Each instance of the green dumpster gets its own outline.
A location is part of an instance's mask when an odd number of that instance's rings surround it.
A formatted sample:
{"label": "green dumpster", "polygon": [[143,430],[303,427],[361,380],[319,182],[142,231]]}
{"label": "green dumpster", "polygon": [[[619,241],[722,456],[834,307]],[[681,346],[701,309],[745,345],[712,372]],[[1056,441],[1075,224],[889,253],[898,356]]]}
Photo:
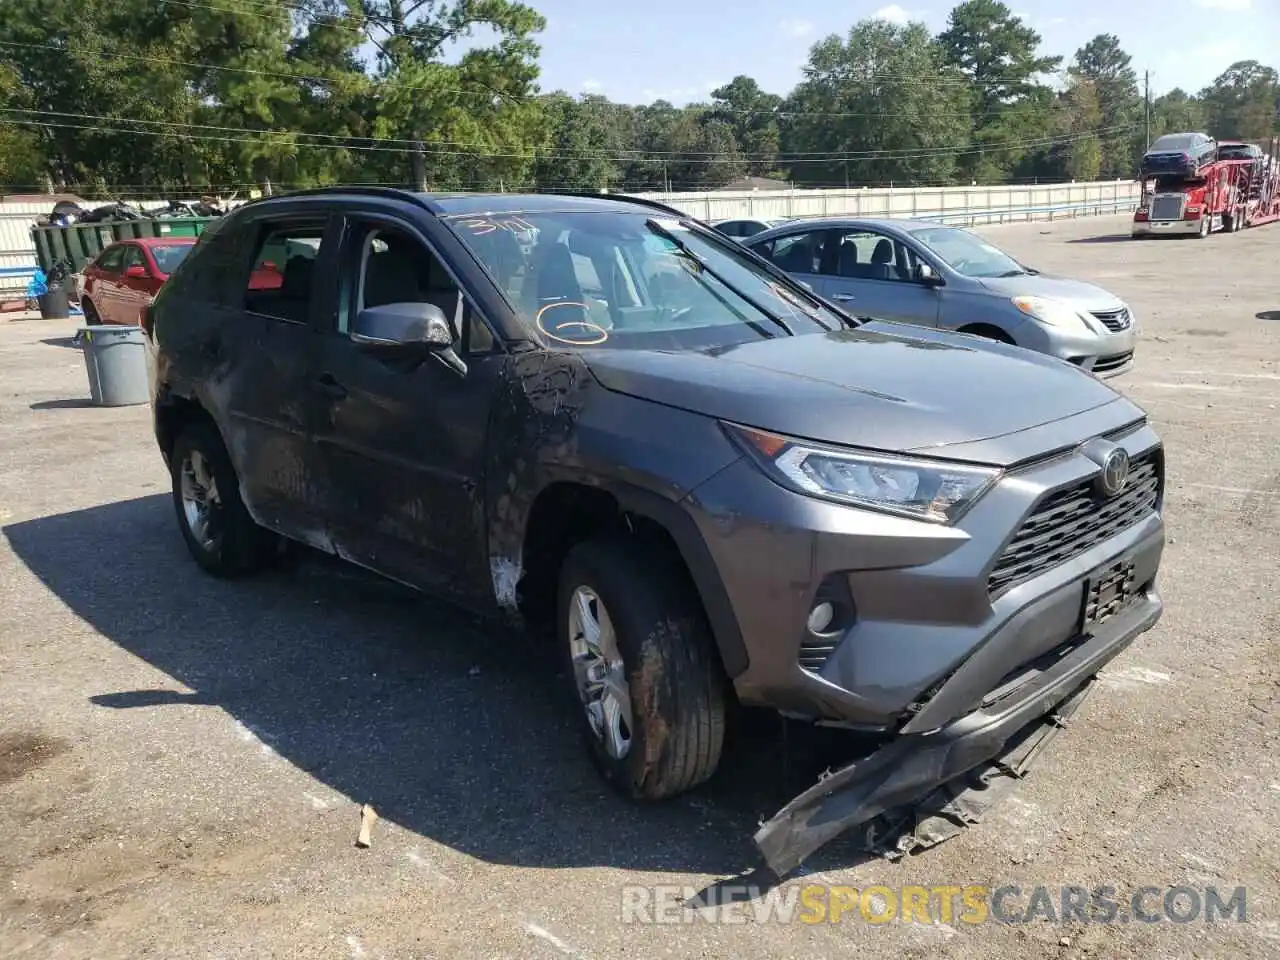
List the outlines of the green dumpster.
{"label": "green dumpster", "polygon": [[72,264],[73,273],[80,273],[86,264],[112,243],[127,239],[170,237],[197,237],[214,218],[164,218],[96,223],[79,223],[68,226],[48,225],[31,227],[31,233],[36,252],[36,259],[41,269],[48,274],[56,260],[64,260]]}

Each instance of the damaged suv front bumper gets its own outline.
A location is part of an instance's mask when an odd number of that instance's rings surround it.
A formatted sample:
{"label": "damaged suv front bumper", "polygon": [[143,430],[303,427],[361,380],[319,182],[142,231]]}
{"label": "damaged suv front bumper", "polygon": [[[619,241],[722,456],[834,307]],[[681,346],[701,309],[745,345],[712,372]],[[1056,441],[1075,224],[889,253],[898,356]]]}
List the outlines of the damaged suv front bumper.
{"label": "damaged suv front bumper", "polygon": [[1040,746],[1039,741],[1075,709],[1096,672],[1160,619],[1162,605],[1155,588],[1150,586],[1118,613],[1100,625],[1047,669],[1009,690],[993,692],[978,709],[931,733],[900,736],[874,753],[827,776],[793,800],[755,833],[755,841],[770,868],[780,877],[793,870],[812,852],[845,831],[926,799],[935,789],[994,761],[1019,776]]}

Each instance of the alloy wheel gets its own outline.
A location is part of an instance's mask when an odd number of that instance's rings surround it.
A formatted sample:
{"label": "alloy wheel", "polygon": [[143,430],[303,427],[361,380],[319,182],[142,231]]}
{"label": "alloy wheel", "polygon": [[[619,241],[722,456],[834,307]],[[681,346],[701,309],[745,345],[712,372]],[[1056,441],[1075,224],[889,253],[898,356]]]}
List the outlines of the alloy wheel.
{"label": "alloy wheel", "polygon": [[568,638],[576,685],[591,729],[610,758],[621,760],[630,750],[633,729],[630,693],[624,663],[618,647],[616,632],[603,601],[591,588],[579,585],[573,592],[568,613]]}
{"label": "alloy wheel", "polygon": [[191,449],[184,458],[181,469],[181,497],[184,517],[192,537],[204,550],[211,550],[216,542],[222,505],[215,478],[208,462],[200,451]]}

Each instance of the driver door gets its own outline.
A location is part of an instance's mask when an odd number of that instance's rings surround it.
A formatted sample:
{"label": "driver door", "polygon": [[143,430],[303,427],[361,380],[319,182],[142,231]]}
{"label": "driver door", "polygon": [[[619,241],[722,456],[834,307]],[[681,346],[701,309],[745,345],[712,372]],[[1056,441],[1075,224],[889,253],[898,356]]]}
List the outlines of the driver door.
{"label": "driver door", "polygon": [[[324,510],[333,544],[342,556],[399,581],[468,602],[482,599],[471,594],[477,584],[489,583],[484,535],[483,474],[489,413],[504,358],[492,334],[428,240],[413,227],[400,221],[352,214],[345,217],[339,276],[339,299],[330,328],[322,332],[313,387],[318,397],[317,438],[322,465]],[[366,307],[413,302],[436,304],[453,326],[456,351],[467,367],[463,375],[418,344],[363,343],[351,337],[355,318]]]}
{"label": "driver door", "polygon": [[917,257],[902,240],[869,229],[840,230],[834,245],[834,255],[823,264],[823,292],[830,299],[861,316],[933,327],[938,323],[941,301],[940,290],[914,280]]}

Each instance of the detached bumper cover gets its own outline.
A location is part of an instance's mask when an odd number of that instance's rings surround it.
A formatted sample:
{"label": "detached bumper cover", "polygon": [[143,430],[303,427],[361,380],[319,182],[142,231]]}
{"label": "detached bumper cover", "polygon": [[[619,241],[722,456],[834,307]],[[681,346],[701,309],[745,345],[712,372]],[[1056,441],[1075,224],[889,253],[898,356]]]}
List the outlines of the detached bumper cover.
{"label": "detached bumper cover", "polygon": [[779,877],[787,874],[821,846],[850,829],[908,805],[918,804],[937,788],[1017,749],[1033,736],[1047,714],[1064,701],[1079,705],[1076,697],[1102,667],[1158,621],[1162,608],[1158,594],[1151,588],[1098,628],[1045,672],[931,734],[903,735],[869,756],[827,776],[788,803],[775,817],[760,827],[753,839],[770,867]]}

